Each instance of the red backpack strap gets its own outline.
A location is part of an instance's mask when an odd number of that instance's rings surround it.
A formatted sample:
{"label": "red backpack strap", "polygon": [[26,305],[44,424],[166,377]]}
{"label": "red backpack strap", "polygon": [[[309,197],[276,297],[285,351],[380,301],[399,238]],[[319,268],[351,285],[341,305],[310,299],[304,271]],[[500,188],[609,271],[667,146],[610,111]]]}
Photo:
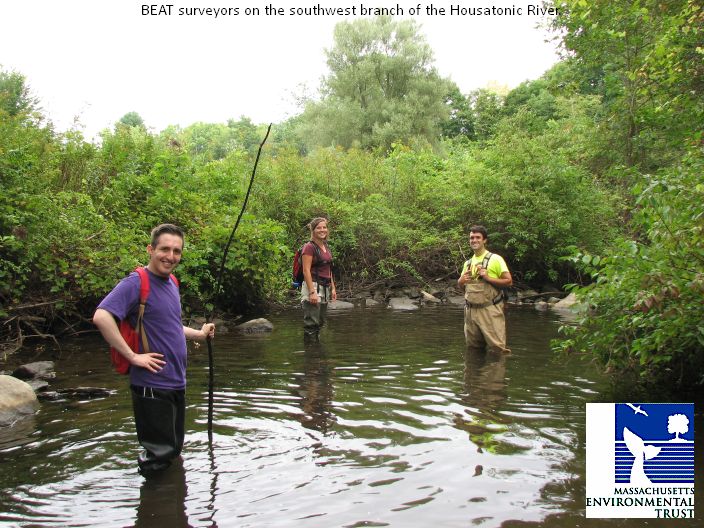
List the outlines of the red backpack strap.
{"label": "red backpack strap", "polygon": [[139,334],[142,341],[142,348],[144,353],[150,353],[147,337],[143,327],[143,319],[146,303],[150,288],[150,283],[148,274],[145,267],[139,267],[134,270],[138,273],[140,280],[140,300],[136,329],[137,333]]}
{"label": "red backpack strap", "polygon": [[140,295],[139,300],[140,304],[145,304],[149,294],[150,290],[150,283],[148,275],[145,267],[137,267],[135,270],[138,274],[140,278]]}
{"label": "red backpack strap", "polygon": [[[150,291],[150,284],[148,275],[145,267],[139,267],[134,270],[139,274],[141,280],[140,285],[140,303],[145,303]],[[174,274],[170,274],[170,278],[177,287],[181,287],[179,281]]]}

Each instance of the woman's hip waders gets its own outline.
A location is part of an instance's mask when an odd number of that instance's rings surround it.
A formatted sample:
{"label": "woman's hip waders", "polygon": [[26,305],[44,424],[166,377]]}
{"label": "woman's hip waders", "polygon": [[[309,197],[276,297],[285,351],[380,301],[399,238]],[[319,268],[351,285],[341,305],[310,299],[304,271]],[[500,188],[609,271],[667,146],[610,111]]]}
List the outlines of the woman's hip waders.
{"label": "woman's hip waders", "polygon": [[313,286],[316,290],[320,299],[317,304],[313,304],[308,301],[310,291],[309,291],[306,284],[304,283],[301,290],[303,313],[304,311],[304,335],[307,337],[317,337],[321,328],[325,323],[328,301],[331,296],[331,286],[317,283],[313,283]]}

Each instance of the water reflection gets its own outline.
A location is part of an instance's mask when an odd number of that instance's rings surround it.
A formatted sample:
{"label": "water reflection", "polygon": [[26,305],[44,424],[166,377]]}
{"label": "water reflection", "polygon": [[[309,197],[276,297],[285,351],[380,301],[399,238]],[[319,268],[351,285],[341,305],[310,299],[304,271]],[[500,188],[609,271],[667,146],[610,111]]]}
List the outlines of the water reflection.
{"label": "water reflection", "polygon": [[316,341],[306,341],[303,356],[303,373],[295,376],[296,382],[298,386],[295,392],[300,398],[300,404],[303,414],[300,418],[301,424],[305,427],[326,434],[336,421],[336,417],[332,409],[332,404],[334,393],[331,376],[332,368],[324,343]]}
{"label": "water reflection", "polygon": [[492,414],[507,397],[507,383],[506,378],[507,354],[468,347],[464,355],[464,385],[466,393],[465,401],[470,407],[474,407],[483,413]]}
{"label": "water reflection", "polygon": [[158,525],[178,528],[191,526],[186,515],[185,501],[187,494],[186,476],[182,458],[178,457],[167,470],[155,474],[143,480],[140,490],[139,504],[137,508],[135,528],[150,528]]}
{"label": "water reflection", "polygon": [[[467,347],[464,354],[464,393],[461,400],[467,407],[464,414],[454,413],[454,423],[457,428],[467,432],[471,441],[477,446],[477,452],[482,453],[485,449],[494,452],[498,444],[494,438],[496,434],[503,431],[505,427],[497,426],[502,421],[498,411],[507,397],[506,365],[507,359],[506,354],[472,347]],[[477,465],[476,474],[481,473],[481,467]]]}
{"label": "water reflection", "polygon": [[12,425],[4,427],[0,426],[0,451],[7,449],[15,448],[21,446],[30,442],[32,433],[36,430],[36,417],[33,415],[23,417]]}

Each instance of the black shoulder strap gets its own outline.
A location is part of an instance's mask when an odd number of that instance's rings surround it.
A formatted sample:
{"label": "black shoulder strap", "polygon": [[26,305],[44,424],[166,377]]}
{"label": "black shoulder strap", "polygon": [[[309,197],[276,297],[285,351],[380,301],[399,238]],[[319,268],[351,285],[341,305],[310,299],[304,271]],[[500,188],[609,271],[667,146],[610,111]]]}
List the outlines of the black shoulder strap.
{"label": "black shoulder strap", "polygon": [[308,242],[313,245],[314,249],[314,252],[312,266],[317,266],[319,262],[321,259],[320,249],[318,245],[314,242],[312,240]]}
{"label": "black shoulder strap", "polygon": [[[500,302],[505,301],[508,297],[504,289],[494,286],[499,292],[496,297],[492,301],[492,305],[496,305]],[[494,255],[488,251],[484,257],[482,262],[482,266],[484,269],[488,269],[488,265],[491,258]]]}
{"label": "black shoulder strap", "polygon": [[332,258],[332,254],[326,239],[324,242],[324,245],[329,256],[330,254],[330,259],[329,263],[331,270],[332,271],[334,267],[334,263]]}

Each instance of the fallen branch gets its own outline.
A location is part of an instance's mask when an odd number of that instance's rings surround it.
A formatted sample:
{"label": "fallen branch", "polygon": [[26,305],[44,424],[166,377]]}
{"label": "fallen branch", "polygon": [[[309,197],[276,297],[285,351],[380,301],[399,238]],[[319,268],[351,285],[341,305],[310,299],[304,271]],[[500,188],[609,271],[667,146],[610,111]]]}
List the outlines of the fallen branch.
{"label": "fallen branch", "polygon": [[93,234],[84,239],[84,241],[88,241],[102,234],[105,230],[103,229],[104,230],[100,230],[100,231]]}
{"label": "fallen branch", "polygon": [[55,300],[53,301],[49,301],[38,303],[25,305],[15,306],[11,306],[7,308],[7,312],[18,311],[45,306],[53,305],[66,301],[60,300]]}
{"label": "fallen branch", "polygon": [[[26,338],[31,337],[39,337],[45,339],[52,339],[60,350],[60,345],[55,335],[51,334],[45,334],[40,331],[33,325],[31,321],[25,319],[25,318],[21,318],[22,322],[24,322],[37,334],[24,336],[26,340]],[[42,320],[44,319],[39,318]]]}

